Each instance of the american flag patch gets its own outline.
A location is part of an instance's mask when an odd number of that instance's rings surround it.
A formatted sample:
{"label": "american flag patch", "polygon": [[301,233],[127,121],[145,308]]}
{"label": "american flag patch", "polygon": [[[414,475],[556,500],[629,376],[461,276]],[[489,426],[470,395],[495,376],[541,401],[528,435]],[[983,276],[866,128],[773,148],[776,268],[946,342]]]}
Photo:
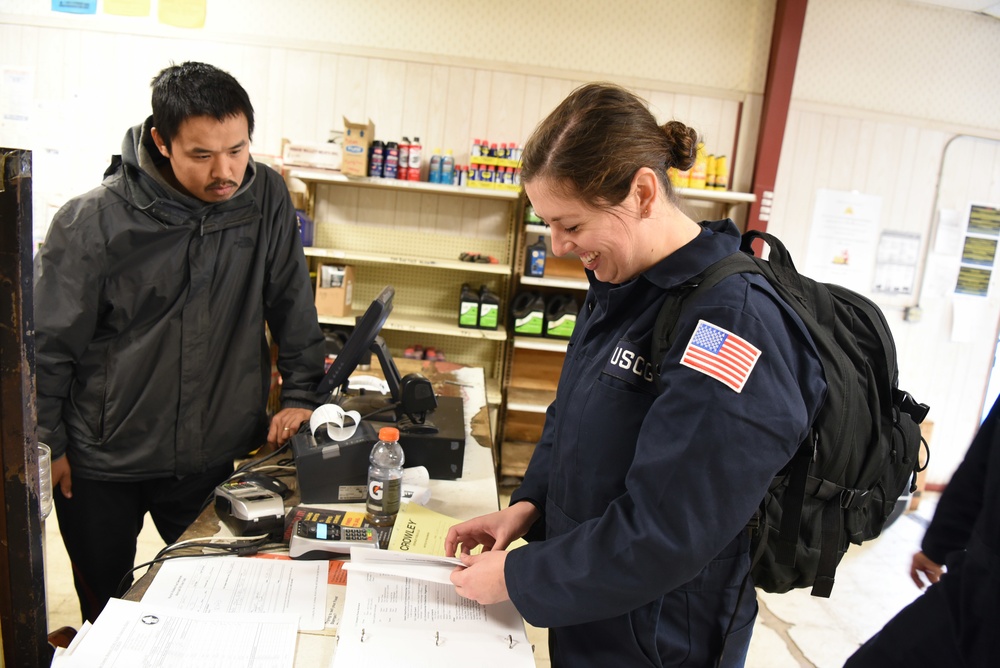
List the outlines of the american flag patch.
{"label": "american flag patch", "polygon": [[682,355],[681,364],[705,374],[725,384],[738,393],[742,390],[762,352],[739,336],[701,319]]}

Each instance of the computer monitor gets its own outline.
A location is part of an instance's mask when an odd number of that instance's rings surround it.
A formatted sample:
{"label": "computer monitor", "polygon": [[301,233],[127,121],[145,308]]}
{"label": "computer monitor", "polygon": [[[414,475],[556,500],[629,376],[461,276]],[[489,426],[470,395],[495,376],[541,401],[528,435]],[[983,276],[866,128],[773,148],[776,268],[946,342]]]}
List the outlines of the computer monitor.
{"label": "computer monitor", "polygon": [[375,353],[379,360],[393,401],[400,401],[400,378],[398,370],[379,334],[393,308],[392,303],[395,291],[392,286],[386,286],[372,302],[356,324],[354,329],[318,386],[317,393],[325,402],[337,388],[346,388],[348,380],[368,351]]}

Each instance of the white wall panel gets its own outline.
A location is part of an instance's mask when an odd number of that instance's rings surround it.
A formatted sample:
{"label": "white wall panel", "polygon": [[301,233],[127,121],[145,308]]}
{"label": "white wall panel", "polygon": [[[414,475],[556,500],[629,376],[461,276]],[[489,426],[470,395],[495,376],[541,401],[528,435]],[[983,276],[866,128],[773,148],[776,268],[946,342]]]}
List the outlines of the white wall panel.
{"label": "white wall panel", "polygon": [[[43,226],[57,203],[95,185],[127,128],[149,115],[149,78],[172,61],[206,59],[232,72],[245,85],[258,112],[253,151],[278,154],[282,137],[321,142],[347,118],[374,121],[380,139],[420,135],[426,161],[434,147],[453,148],[457,163],[467,162],[470,138],[522,142],[534,126],[579,83],[605,78],[632,86],[651,101],[661,122],[675,117],[702,132],[709,152],[730,154],[735,187],[749,189],[775,0],[638,0],[625,8],[599,0],[510,1],[503,3],[458,3],[448,0],[402,3],[395,0],[286,0],[276,12],[274,0],[212,0],[204,31],[160,27],[154,18],[55,15],[39,0],[4,0],[0,16],[0,67],[27,68],[35,74],[33,118],[29,126],[0,121],[0,145],[24,145],[35,150],[36,221]],[[948,172],[938,203],[938,176],[948,140],[963,131],[1000,139],[1000,67],[1000,24],[995,19],[895,0],[809,0],[770,226],[803,262],[818,188],[857,190],[883,197],[883,228],[919,232],[925,248],[932,242],[937,209],[964,206],[968,199],[1000,201],[996,149],[957,141],[950,146]],[[970,344],[950,341],[951,303],[926,288],[920,298],[926,314],[919,324],[899,319],[900,298],[887,302],[898,341],[904,386],[932,405],[936,451],[963,451],[973,431],[997,328],[995,309]],[[398,200],[412,226],[436,225],[457,215]],[[945,479],[956,457],[934,456],[931,480]],[[353,215],[359,203],[337,203]]]}
{"label": "white wall panel", "polygon": [[[921,258],[931,249],[937,220],[935,206],[964,210],[969,201],[999,201],[1000,155],[997,141],[978,139],[957,140],[951,144],[943,173],[940,160],[951,134],[939,130],[916,127],[904,121],[894,121],[835,110],[824,112],[814,105],[792,106],[776,185],[774,215],[768,230],[781,238],[804,270],[816,193],[818,189],[853,190],[883,198],[879,229],[921,234]],[[981,326],[967,342],[952,341],[952,298],[930,287],[911,297],[867,293],[885,311],[898,346],[901,386],[932,407],[929,418],[935,422],[929,481],[945,483],[961,459],[976,427],[994,346],[1000,300],[995,293],[981,301]],[[903,306],[920,304],[924,316],[918,324],[903,321]],[[935,203],[940,174],[940,202]]]}

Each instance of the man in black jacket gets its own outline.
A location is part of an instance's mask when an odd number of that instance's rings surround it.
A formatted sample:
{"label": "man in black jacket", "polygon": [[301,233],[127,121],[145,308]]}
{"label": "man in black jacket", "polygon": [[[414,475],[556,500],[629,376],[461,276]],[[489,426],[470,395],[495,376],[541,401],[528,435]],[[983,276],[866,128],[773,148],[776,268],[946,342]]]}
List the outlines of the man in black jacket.
{"label": "man in black jacket", "polygon": [[924,588],[923,575],[931,584],[927,591],[893,618],[846,662],[846,668],[908,666],[963,666],[974,668],[1000,665],[1000,499],[1000,403],[998,399],[973,440],[962,463],[954,474],[940,499],[930,526],[922,542],[922,551],[914,555],[911,576],[918,587]]}
{"label": "man in black jacket", "polygon": [[[267,442],[281,444],[309,417],[316,401],[314,391],[323,374],[323,342],[291,200],[281,177],[249,156],[255,115],[246,92],[232,76],[210,65],[190,62],[166,68],[152,80],[152,116],[126,133],[121,155],[114,157],[101,186],[68,202],[57,214],[35,261],[34,283],[39,437],[52,448],[54,499],[62,536],[72,564],[83,617],[93,622],[133,566],[137,537],[147,511],[168,545],[190,525],[215,486],[233,472],[233,461]],[[266,408],[271,379],[267,329],[279,347],[277,365],[282,377],[281,408],[269,421]]]}

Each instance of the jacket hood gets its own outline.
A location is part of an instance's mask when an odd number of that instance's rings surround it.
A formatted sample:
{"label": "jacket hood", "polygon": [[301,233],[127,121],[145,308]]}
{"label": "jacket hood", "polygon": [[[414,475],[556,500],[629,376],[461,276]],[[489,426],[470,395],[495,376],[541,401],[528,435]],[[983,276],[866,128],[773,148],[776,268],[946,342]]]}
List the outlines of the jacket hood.
{"label": "jacket hood", "polygon": [[122,144],[120,155],[113,156],[111,163],[105,173],[104,185],[125,199],[163,222],[176,224],[189,220],[193,217],[202,217],[213,210],[222,211],[240,203],[256,178],[256,165],[251,155],[242,183],[234,196],[225,202],[207,203],[180,191],[164,177],[161,170],[170,170],[169,159],[161,155],[152,138],[153,119],[150,115],[142,124],[134,126],[126,131]]}

